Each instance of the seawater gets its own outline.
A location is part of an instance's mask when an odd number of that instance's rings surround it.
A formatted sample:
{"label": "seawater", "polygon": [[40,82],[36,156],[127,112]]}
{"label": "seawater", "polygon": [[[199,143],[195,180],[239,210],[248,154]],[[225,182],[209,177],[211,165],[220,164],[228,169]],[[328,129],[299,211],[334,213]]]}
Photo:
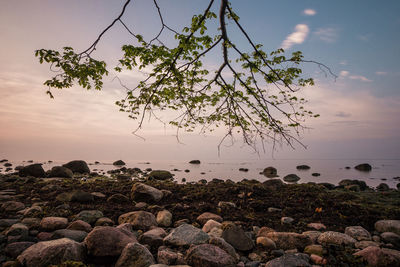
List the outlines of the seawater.
{"label": "seawater", "polygon": [[[150,167],[154,170],[168,170],[174,174],[174,178],[180,183],[183,177],[188,181],[196,181],[203,179],[209,181],[215,178],[225,180],[229,179],[235,181],[239,181],[243,179],[254,179],[262,181],[270,179],[259,173],[265,168],[271,166],[275,167],[278,171],[279,179],[289,174],[297,174],[301,179],[298,183],[317,182],[328,182],[337,185],[342,179],[356,179],[365,181],[368,185],[374,187],[383,182],[394,188],[400,181],[394,178],[400,176],[400,159],[296,159],[286,159],[264,160],[262,159],[249,161],[243,160],[202,160],[200,165],[191,164],[187,161],[160,160],[156,161],[148,160],[128,160],[122,159],[129,168],[137,167],[143,170]],[[98,160],[100,164],[94,164],[94,160],[86,160],[91,170],[99,173],[118,168],[112,165],[112,161],[106,161]],[[46,170],[51,169],[53,166],[62,165],[70,160],[57,160],[50,163],[46,161],[33,161],[37,163],[43,163],[42,167]],[[353,167],[362,163],[367,163],[371,164],[373,168],[370,172],[360,172]],[[25,161],[10,161],[14,167],[20,165],[27,165],[32,163]],[[304,164],[310,166],[310,170],[297,170],[296,166]],[[239,168],[247,168],[248,172],[239,171]],[[320,173],[320,176],[316,177],[312,176],[312,173]],[[172,171],[177,168],[179,171]],[[346,169],[347,165],[351,169]],[[5,168],[3,166],[2,174]],[[184,172],[188,170],[191,172]]]}

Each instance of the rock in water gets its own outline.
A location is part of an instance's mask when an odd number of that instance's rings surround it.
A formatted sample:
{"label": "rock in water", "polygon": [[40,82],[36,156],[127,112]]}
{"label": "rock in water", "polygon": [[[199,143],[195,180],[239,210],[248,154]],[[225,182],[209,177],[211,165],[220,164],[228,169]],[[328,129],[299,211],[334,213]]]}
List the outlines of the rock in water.
{"label": "rock in water", "polygon": [[85,248],[83,244],[77,242],[67,238],[60,239],[49,241],[39,242],[33,245],[28,248],[19,256],[18,256],[17,260],[22,266],[31,267],[45,267],[51,265],[56,265],[66,261],[83,261],[85,257]]}
{"label": "rock in water", "polygon": [[73,160],[75,161],[71,161],[66,164],[63,165],[63,167],[65,167],[69,169],[73,172],[75,173],[79,173],[83,174],[86,173],[90,173],[90,170],[86,162],[82,160]]}
{"label": "rock in water", "polygon": [[309,170],[310,168],[310,166],[306,165],[300,165],[295,167],[297,168],[295,169],[302,170]]}
{"label": "rock in water", "polygon": [[42,166],[42,164],[32,164],[24,167],[19,171],[19,176],[24,177],[28,176],[39,177],[45,177],[46,175],[44,170]]}
{"label": "rock in water", "polygon": [[48,177],[55,177],[68,178],[72,178],[73,176],[73,172],[69,169],[65,167],[59,166],[54,166],[49,173]]}
{"label": "rock in water", "polygon": [[277,177],[277,169],[273,167],[268,167],[264,169],[263,172],[263,173],[266,177],[271,178]]}
{"label": "rock in water", "polygon": [[201,163],[200,160],[192,160],[188,163],[193,164],[200,164]]}
{"label": "rock in water", "polygon": [[290,175],[286,175],[283,179],[284,181],[289,182],[296,182],[300,180],[300,177],[295,174],[288,174]]}
{"label": "rock in water", "polygon": [[149,175],[149,178],[157,180],[165,180],[173,178],[172,174],[168,171],[164,170],[153,170],[155,171],[151,171]]}
{"label": "rock in water", "polygon": [[112,163],[114,164],[112,165],[117,166],[123,166],[127,164],[125,162],[121,160],[118,160]]}
{"label": "rock in water", "polygon": [[371,171],[372,168],[370,164],[366,163],[362,163],[364,164],[360,164],[354,167],[356,169],[360,171],[363,171],[367,172]]}

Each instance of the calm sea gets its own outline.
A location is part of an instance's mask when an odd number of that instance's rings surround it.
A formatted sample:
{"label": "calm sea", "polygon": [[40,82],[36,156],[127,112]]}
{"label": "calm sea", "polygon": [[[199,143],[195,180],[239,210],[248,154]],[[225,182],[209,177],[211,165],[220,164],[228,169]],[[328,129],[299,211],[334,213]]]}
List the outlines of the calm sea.
{"label": "calm sea", "polygon": [[[400,159],[387,159],[365,160],[355,159],[341,160],[317,160],[313,159],[307,160],[284,159],[268,160],[242,161],[213,161],[201,160],[201,164],[198,165],[190,164],[186,161],[171,161],[131,160],[123,160],[127,163],[126,167],[137,167],[143,170],[147,168],[167,170],[171,171],[174,175],[175,179],[179,182],[184,178],[188,181],[197,181],[201,179],[211,180],[214,178],[237,181],[244,179],[256,179],[262,181],[269,179],[259,173],[265,168],[271,166],[275,167],[278,171],[279,178],[283,178],[287,174],[297,174],[301,179],[298,183],[315,182],[327,182],[335,184],[344,179],[357,179],[365,181],[367,184],[374,187],[383,182],[394,188],[400,181],[392,178],[400,177]],[[94,161],[87,161],[91,170],[100,173],[115,169],[111,162],[100,161],[100,164],[94,165]],[[361,172],[354,169],[354,166],[361,163],[370,163],[374,168],[369,172]],[[66,163],[68,161],[55,161],[51,163],[43,162],[43,168],[47,170],[54,166]],[[295,169],[297,165],[308,164],[312,169],[303,171]],[[15,166],[32,164],[25,161],[10,161]],[[317,177],[310,175],[315,172],[322,174]],[[248,168],[247,172],[239,171],[239,168]],[[345,169],[347,165],[351,169]],[[172,171],[177,168],[179,171]],[[188,169],[190,172],[183,171]],[[3,166],[2,174],[5,168]]]}

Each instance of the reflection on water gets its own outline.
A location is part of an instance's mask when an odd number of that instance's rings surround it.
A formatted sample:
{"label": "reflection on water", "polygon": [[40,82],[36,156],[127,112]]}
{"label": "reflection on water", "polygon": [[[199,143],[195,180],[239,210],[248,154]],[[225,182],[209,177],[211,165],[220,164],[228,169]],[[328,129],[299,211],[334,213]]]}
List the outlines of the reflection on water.
{"label": "reflection on water", "polygon": [[[276,168],[280,178],[293,173],[298,175],[302,179],[298,182],[327,182],[335,184],[344,179],[357,179],[365,181],[369,186],[376,186],[383,182],[387,183],[390,187],[395,188],[400,181],[392,178],[400,176],[400,160],[298,160],[267,160],[245,161],[211,161],[201,160],[201,164],[190,164],[187,162],[179,161],[123,160],[127,163],[126,167],[132,168],[137,167],[143,170],[150,168],[154,170],[161,169],[171,171],[174,175],[175,179],[180,182],[184,177],[188,181],[197,181],[201,179],[211,180],[215,178],[226,180],[230,179],[234,181],[239,181],[243,179],[256,179],[262,181],[269,179],[260,173],[267,167],[272,166]],[[106,162],[99,160],[100,164],[94,164],[95,161],[88,160],[89,166],[91,170],[100,173],[117,168],[110,162]],[[370,163],[374,168],[369,172],[361,172],[354,169],[354,166],[361,163]],[[53,166],[62,165],[68,161],[55,161],[53,162],[41,162],[45,170],[51,169]],[[24,161],[10,161],[14,166],[32,164]],[[296,170],[297,165],[308,165],[312,168],[308,170]],[[312,173],[320,173],[320,176],[316,177],[312,176]],[[248,169],[248,172],[239,171],[240,168]],[[5,169],[2,162],[2,174]],[[344,167],[351,167],[349,170]]]}

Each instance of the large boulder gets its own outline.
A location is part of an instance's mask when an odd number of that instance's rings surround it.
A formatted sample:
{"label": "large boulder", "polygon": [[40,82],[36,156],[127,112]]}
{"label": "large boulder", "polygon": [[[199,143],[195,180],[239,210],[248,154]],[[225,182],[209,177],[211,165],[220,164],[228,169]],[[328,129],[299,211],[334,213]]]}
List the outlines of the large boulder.
{"label": "large boulder", "polygon": [[296,182],[300,180],[300,177],[295,174],[288,174],[290,175],[286,175],[283,179],[285,182],[289,182],[292,183]]}
{"label": "large boulder", "polygon": [[155,263],[153,256],[149,250],[144,246],[138,243],[130,243],[125,246],[118,260],[115,265],[115,267],[133,267],[131,266],[140,267],[148,267],[153,264]]}
{"label": "large boulder", "polygon": [[112,163],[114,164],[112,165],[117,166],[123,166],[127,164],[125,162],[121,160],[118,160]]}
{"label": "large boulder", "polygon": [[132,243],[136,243],[137,241],[134,235],[127,232],[119,229],[115,227],[105,226],[98,226],[93,229],[87,236],[84,241],[88,251],[88,254],[95,257],[115,257],[119,256],[127,244]]}
{"label": "large boulder", "polygon": [[13,258],[17,258],[22,252],[31,246],[35,244],[34,242],[29,242],[23,241],[25,242],[17,242],[11,243],[6,246],[4,251],[6,254],[7,255]]}
{"label": "large boulder", "polygon": [[279,248],[285,250],[294,249],[298,249],[303,250],[304,248],[312,243],[310,237],[306,235],[292,232],[268,232],[265,234],[261,236],[263,236],[267,237],[273,241],[274,241],[278,249]]}
{"label": "large boulder", "polygon": [[380,220],[375,223],[375,229],[379,232],[393,232],[400,235],[400,220]]}
{"label": "large boulder", "polygon": [[90,173],[90,170],[86,162],[82,160],[73,160],[75,161],[71,161],[63,165],[63,167],[65,167],[69,169],[73,172],[75,173],[79,173],[83,174],[86,173]]}
{"label": "large boulder", "polygon": [[157,222],[155,217],[152,213],[144,211],[135,211],[127,213],[126,213],[119,216],[118,221],[119,224],[128,223],[132,225],[133,229],[138,230],[147,230],[151,228],[149,227],[156,226],[157,226]]}
{"label": "large boulder", "polygon": [[24,177],[28,176],[39,177],[45,177],[46,175],[46,174],[42,166],[42,164],[32,164],[30,165],[24,166],[23,168],[19,170],[19,176]]}
{"label": "large boulder", "polygon": [[264,175],[269,178],[273,178],[278,176],[277,173],[277,169],[273,167],[268,167],[264,169],[263,172]]}
{"label": "large boulder", "polygon": [[150,172],[149,177],[150,179],[161,180],[165,180],[173,178],[172,174],[168,171],[164,170],[154,170]]}
{"label": "large boulder", "polygon": [[46,267],[50,265],[56,265],[66,261],[83,261],[85,257],[85,246],[82,244],[67,238],[64,238],[55,240],[40,242],[33,245],[28,248],[19,256],[18,256],[17,260],[22,266],[31,267]]}
{"label": "large boulder", "polygon": [[247,251],[251,250],[254,246],[254,244],[250,237],[248,237],[241,227],[238,226],[234,224],[230,224],[226,226],[225,226],[222,234],[222,238],[236,249],[242,251]]}
{"label": "large boulder", "polygon": [[131,193],[131,197],[134,201],[141,202],[157,202],[161,200],[163,196],[163,192],[151,186],[141,183],[135,183],[132,187]]}
{"label": "large boulder", "polygon": [[339,182],[339,186],[341,186],[345,188],[351,188],[351,186],[355,185],[359,186],[360,190],[362,191],[367,189],[368,187],[365,181],[358,180],[344,179]]}
{"label": "large boulder", "polygon": [[367,172],[371,171],[372,168],[370,164],[366,163],[364,163],[362,164],[356,165],[354,168],[357,170]]}
{"label": "large boulder", "polygon": [[171,233],[164,238],[164,243],[168,245],[177,246],[187,246],[201,244],[206,243],[209,239],[209,235],[204,232],[200,229],[188,224],[183,224],[178,227],[172,230]]}
{"label": "large boulder", "polygon": [[236,262],[234,258],[222,249],[214,245],[210,244],[202,244],[195,246],[191,247],[187,252],[187,256],[186,257],[188,264],[194,267],[205,267],[203,266],[212,267],[218,267],[222,266],[229,267],[236,267]]}
{"label": "large boulder", "polygon": [[400,251],[384,248],[380,248],[376,246],[370,246],[366,248],[353,254],[353,255],[357,256],[361,256],[362,258],[368,262],[368,266],[375,267],[391,267],[400,266]]}
{"label": "large boulder", "polygon": [[50,171],[48,175],[48,177],[55,177],[68,178],[72,178],[73,176],[73,172],[68,168],[61,166],[54,166]]}

